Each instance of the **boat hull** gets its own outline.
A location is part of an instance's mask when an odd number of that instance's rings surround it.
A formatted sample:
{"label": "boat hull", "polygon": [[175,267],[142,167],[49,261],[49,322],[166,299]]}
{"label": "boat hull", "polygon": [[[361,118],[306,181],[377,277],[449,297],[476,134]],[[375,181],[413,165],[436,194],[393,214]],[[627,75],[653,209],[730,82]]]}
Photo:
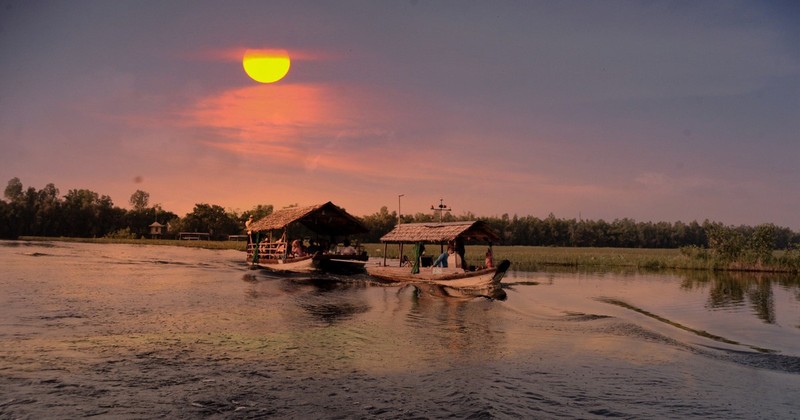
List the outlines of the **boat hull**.
{"label": "boat hull", "polygon": [[[260,259],[254,265],[270,271],[279,272],[303,273],[324,272],[339,274],[350,274],[363,273],[365,264],[368,258],[367,254],[351,255],[325,254],[316,253],[318,254],[295,258],[279,259]],[[248,256],[248,262],[252,263],[252,257]]]}
{"label": "boat hull", "polygon": [[314,266],[313,256],[305,256],[305,257],[282,259],[260,259],[255,265],[264,269],[275,272],[311,273],[318,269]]}
{"label": "boat hull", "polygon": [[322,254],[318,254],[314,256],[314,263],[317,270],[324,272],[338,274],[353,274],[364,273],[365,269],[365,265],[368,259],[368,253],[364,252],[356,255]]}
{"label": "boat hull", "polygon": [[411,267],[368,266],[366,269],[369,276],[388,281],[438,285],[456,289],[485,289],[495,287],[499,287],[502,279],[510,266],[509,260],[503,260],[498,267],[473,271],[458,271],[445,269],[440,271],[435,268],[422,268],[419,273],[411,274]]}

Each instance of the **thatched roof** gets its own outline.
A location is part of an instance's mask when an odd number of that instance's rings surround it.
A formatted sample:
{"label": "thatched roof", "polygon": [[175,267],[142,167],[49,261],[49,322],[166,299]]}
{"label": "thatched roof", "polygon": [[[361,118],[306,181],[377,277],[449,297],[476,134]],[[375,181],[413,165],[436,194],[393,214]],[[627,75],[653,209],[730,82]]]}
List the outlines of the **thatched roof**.
{"label": "thatched roof", "polygon": [[249,229],[255,232],[282,229],[293,223],[300,223],[315,233],[327,235],[349,235],[363,233],[369,231],[362,222],[342,209],[330,202],[323,204],[304,207],[293,207],[276,211],[271,214],[252,223]]}
{"label": "thatched roof", "polygon": [[435,223],[418,223],[400,224],[381,238],[381,242],[392,243],[411,243],[415,242],[436,243],[442,243],[454,240],[455,238],[460,237],[466,241],[476,241],[495,242],[499,240],[499,236],[483,221],[467,221],[463,222]]}

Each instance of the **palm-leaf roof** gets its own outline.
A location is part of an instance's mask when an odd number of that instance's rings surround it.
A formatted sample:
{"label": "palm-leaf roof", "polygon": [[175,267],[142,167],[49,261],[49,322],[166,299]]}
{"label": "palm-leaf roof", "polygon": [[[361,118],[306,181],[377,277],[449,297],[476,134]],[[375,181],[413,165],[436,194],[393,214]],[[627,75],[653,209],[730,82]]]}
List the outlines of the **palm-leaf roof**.
{"label": "palm-leaf roof", "polygon": [[387,243],[411,243],[415,242],[436,243],[442,243],[451,241],[459,237],[467,241],[474,241],[497,242],[500,238],[484,221],[464,221],[462,222],[434,223],[415,223],[401,224],[395,227],[392,231],[381,237],[381,241]]}
{"label": "palm-leaf roof", "polygon": [[369,231],[362,222],[331,202],[303,207],[292,207],[276,211],[252,223],[248,229],[256,232],[282,229],[293,223],[299,223],[315,233],[327,235],[350,235],[364,233]]}

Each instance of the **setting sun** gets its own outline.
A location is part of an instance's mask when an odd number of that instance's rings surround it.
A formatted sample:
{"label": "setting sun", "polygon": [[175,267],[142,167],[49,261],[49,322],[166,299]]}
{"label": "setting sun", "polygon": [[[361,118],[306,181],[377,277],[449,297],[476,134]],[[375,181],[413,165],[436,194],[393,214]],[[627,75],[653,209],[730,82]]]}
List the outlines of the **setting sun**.
{"label": "setting sun", "polygon": [[283,50],[247,50],[244,55],[242,61],[243,67],[248,76],[254,80],[261,83],[271,83],[279,81],[288,73],[290,66],[290,59],[288,53]]}

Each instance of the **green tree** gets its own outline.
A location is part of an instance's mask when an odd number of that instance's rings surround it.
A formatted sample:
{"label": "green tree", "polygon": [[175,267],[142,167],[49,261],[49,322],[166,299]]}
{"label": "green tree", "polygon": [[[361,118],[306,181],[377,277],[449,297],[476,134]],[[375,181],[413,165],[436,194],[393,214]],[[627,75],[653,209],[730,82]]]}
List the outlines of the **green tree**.
{"label": "green tree", "polygon": [[246,221],[252,214],[254,220],[258,220],[269,215],[273,213],[274,209],[273,205],[267,205],[259,204],[250,210],[243,212],[240,218],[242,222]]}
{"label": "green tree", "polygon": [[23,186],[19,178],[15,177],[8,181],[7,186],[5,189],[4,196],[7,199],[12,202],[15,202],[22,198],[23,192]]}
{"label": "green tree", "polygon": [[59,195],[59,191],[54,184],[50,183],[37,193],[35,212],[31,234],[39,236],[55,236],[60,232],[61,224],[61,212],[62,204]]}
{"label": "green tree", "polygon": [[4,201],[0,200],[0,238],[5,239],[15,239],[19,236],[17,232],[12,223],[12,206]]}
{"label": "green tree", "polygon": [[195,204],[193,212],[186,215],[181,221],[181,230],[191,232],[208,232],[213,239],[223,239],[229,235],[241,233],[243,227],[235,215],[227,213],[223,207],[216,205],[211,205],[203,203]]}
{"label": "green tree", "polygon": [[137,190],[130,196],[129,202],[132,207],[134,211],[144,211],[148,207],[150,195],[146,192],[141,190]]}
{"label": "green tree", "polygon": [[773,258],[773,252],[775,248],[775,240],[778,229],[774,224],[761,224],[754,228],[746,243],[750,261],[757,264],[768,264],[772,262]]}
{"label": "green tree", "polygon": [[369,232],[360,236],[359,239],[363,242],[378,242],[381,237],[393,229],[397,223],[397,213],[393,211],[390,213],[387,207],[383,206],[380,211],[371,215],[360,218],[367,228],[368,228]]}
{"label": "green tree", "polygon": [[105,195],[101,196],[97,193],[86,189],[71,189],[64,197],[63,211],[64,223],[64,232],[65,236],[84,237],[103,237],[114,228],[125,211],[121,209],[114,209],[113,202],[110,197]]}

